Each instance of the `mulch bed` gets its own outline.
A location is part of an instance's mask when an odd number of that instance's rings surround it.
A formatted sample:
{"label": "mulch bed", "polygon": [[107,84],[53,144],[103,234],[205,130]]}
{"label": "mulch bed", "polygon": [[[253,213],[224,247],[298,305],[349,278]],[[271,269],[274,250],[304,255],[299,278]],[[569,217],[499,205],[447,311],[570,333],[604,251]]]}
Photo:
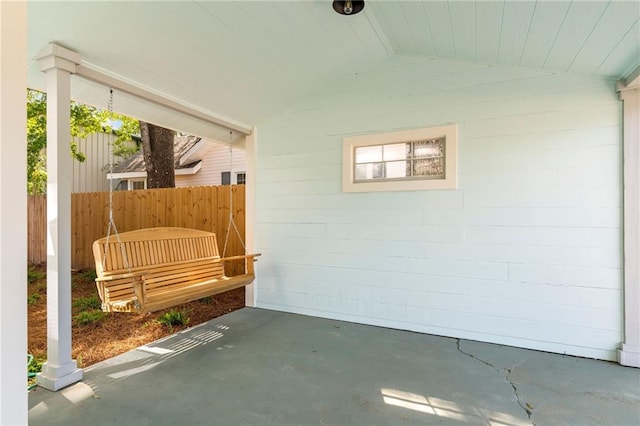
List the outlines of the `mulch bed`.
{"label": "mulch bed", "polygon": [[[87,307],[85,303],[99,297],[94,283],[95,271],[77,271],[72,274],[73,325],[72,330],[72,356],[78,363],[79,367],[83,368],[146,344],[181,330],[207,321],[211,319],[241,308],[245,306],[245,294],[244,287],[221,294],[172,308],[185,312],[189,319],[188,325],[174,325],[170,327],[157,321],[159,317],[170,309],[146,314],[124,313],[103,313],[102,318],[84,325],[78,315],[91,315],[100,316],[99,309]],[[28,299],[28,351],[39,361],[45,361],[47,356],[46,303],[46,269],[41,267],[31,267],[29,272]],[[86,306],[79,306],[84,301]]]}

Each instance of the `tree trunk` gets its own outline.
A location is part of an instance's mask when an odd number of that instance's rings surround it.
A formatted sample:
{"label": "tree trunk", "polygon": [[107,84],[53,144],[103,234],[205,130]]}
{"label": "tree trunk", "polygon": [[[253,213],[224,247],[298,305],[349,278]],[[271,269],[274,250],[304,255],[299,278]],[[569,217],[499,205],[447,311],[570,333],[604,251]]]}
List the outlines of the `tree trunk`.
{"label": "tree trunk", "polygon": [[148,123],[140,121],[140,127],[144,159],[147,175],[147,188],[171,188],[175,187],[174,153],[174,131]]}

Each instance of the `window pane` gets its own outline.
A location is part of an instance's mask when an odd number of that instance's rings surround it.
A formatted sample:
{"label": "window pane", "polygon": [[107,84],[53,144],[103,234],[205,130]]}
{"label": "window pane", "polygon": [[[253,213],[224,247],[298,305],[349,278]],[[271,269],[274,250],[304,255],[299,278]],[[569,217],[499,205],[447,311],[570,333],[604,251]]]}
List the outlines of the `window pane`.
{"label": "window pane", "polygon": [[414,160],[413,165],[413,176],[444,177],[444,158],[430,158],[424,159]]}
{"label": "window pane", "polygon": [[231,180],[231,176],[229,171],[227,171],[221,173],[221,184],[224,185],[229,185]]}
{"label": "window pane", "polygon": [[358,164],[372,162],[377,162],[382,161],[382,146],[368,146],[366,147],[357,147],[355,150],[355,162]]}
{"label": "window pane", "polygon": [[132,182],[133,186],[133,189],[136,190],[141,189],[145,189],[145,182],[143,181],[134,181]]}
{"label": "window pane", "polygon": [[410,143],[403,143],[397,144],[384,145],[384,161],[404,160],[405,159],[410,158]]}
{"label": "window pane", "polygon": [[407,161],[395,161],[386,163],[386,178],[404,178],[408,176],[407,174],[410,170],[407,166]]}
{"label": "window pane", "polygon": [[433,140],[418,141],[414,142],[414,158],[437,157],[442,157],[444,154],[444,138]]}
{"label": "window pane", "polygon": [[356,165],[355,170],[355,180],[359,180],[380,179],[384,177],[383,172],[383,163],[370,163],[366,164],[360,164]]}
{"label": "window pane", "polygon": [[244,173],[237,173],[236,176],[236,183],[239,184],[246,184],[246,174]]}

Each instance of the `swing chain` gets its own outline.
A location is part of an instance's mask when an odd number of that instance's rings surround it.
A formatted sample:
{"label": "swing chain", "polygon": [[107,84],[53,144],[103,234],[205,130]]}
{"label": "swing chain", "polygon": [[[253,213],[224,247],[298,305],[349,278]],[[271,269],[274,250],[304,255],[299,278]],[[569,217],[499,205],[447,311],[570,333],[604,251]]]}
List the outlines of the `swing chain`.
{"label": "swing chain", "polygon": [[233,218],[233,197],[232,190],[231,179],[233,175],[233,144],[232,140],[233,136],[233,132],[231,129],[229,132],[229,139],[230,137],[229,146],[230,169],[229,176],[229,217],[228,226],[226,232],[224,245],[223,250],[223,257],[227,256],[226,255],[226,251],[230,233],[232,225],[238,238],[241,244],[245,254],[247,254],[246,246],[242,238]]}
{"label": "swing chain", "polygon": [[[115,222],[113,214],[113,194],[114,190],[113,185],[113,168],[115,159],[113,141],[110,139],[108,143],[109,153],[109,173],[111,177],[109,180],[109,223],[107,228],[107,232],[102,261],[102,267],[104,270],[109,244],[109,239],[111,235],[112,227],[115,232],[115,235],[119,245],[124,264],[124,265],[131,274],[131,269],[128,260],[125,249],[119,235]],[[110,119],[113,112],[113,88],[110,86],[110,94],[107,107]]]}
{"label": "swing chain", "polygon": [[110,88],[110,95],[108,103],[108,112],[111,113],[113,112],[113,88]]}

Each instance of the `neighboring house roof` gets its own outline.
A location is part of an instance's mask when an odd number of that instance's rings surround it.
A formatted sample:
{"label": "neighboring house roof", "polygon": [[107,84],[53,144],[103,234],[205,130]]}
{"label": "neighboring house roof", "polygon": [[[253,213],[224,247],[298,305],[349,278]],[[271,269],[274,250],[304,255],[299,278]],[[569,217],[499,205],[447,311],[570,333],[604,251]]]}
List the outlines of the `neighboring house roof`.
{"label": "neighboring house roof", "polygon": [[[215,143],[195,136],[177,136],[174,140],[174,163],[176,175],[195,174],[200,170],[202,158],[214,147]],[[141,150],[114,167],[113,173],[108,174],[107,179],[116,179],[139,178],[146,177],[146,170],[144,160],[143,151]]]}

